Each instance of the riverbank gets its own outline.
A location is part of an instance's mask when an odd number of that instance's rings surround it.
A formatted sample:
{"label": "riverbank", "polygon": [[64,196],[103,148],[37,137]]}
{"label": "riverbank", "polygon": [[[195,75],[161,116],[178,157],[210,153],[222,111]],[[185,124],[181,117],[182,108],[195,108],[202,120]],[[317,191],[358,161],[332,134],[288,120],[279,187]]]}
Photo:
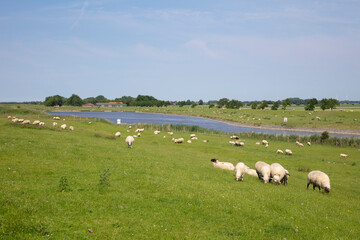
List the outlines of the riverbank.
{"label": "riverbank", "polygon": [[[316,134],[320,134],[325,131],[329,132],[331,134],[340,134],[349,135],[360,136],[360,130],[352,129],[345,129],[325,128],[311,127],[313,128],[305,127],[291,127],[274,125],[258,124],[251,124],[232,121],[220,118],[215,118],[203,116],[187,114],[165,113],[154,112],[134,111],[113,111],[116,112],[129,112],[144,113],[161,114],[166,115],[179,116],[196,117],[215,121],[230,125],[239,127],[252,128],[268,130],[286,131],[291,132],[308,132]],[[75,110],[69,111],[62,111],[56,110],[51,112],[67,112],[69,113],[80,112],[84,113],[88,111],[77,111]],[[111,111],[89,111],[90,112],[113,112]]]}

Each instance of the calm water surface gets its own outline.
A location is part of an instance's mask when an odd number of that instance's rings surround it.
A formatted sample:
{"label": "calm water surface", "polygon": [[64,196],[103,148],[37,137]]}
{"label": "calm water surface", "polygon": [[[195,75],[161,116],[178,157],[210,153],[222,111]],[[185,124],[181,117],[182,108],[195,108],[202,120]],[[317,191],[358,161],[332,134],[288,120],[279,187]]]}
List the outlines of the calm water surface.
{"label": "calm water surface", "polygon": [[[180,125],[197,126],[208,129],[212,129],[225,132],[237,133],[238,132],[252,132],[274,134],[282,134],[287,135],[294,134],[304,136],[314,135],[319,133],[305,132],[293,131],[262,129],[255,128],[249,127],[243,127],[235,126],[220,122],[203,118],[186,116],[168,115],[164,114],[152,113],[126,112],[48,112],[51,114],[62,116],[71,115],[81,117],[88,117],[101,118],[106,119],[116,124],[117,123],[117,119],[121,119],[121,123],[131,124],[140,123],[147,123],[163,125],[167,124]],[[351,137],[354,135],[342,134],[330,134],[331,136],[344,137]]]}

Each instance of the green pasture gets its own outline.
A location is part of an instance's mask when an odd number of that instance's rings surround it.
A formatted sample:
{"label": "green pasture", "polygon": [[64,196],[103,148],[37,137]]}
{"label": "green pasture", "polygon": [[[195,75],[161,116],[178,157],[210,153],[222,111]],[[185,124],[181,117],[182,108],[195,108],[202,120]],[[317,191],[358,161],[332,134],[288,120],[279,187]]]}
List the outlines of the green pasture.
{"label": "green pasture", "polygon": [[[197,133],[198,139],[190,143],[174,144],[165,130],[158,135],[153,134],[154,129],[146,129],[140,138],[136,138],[132,149],[128,148],[124,140],[127,135],[135,135],[136,125],[129,129],[127,125],[118,126],[96,119],[80,120],[73,117],[65,117],[56,128],[52,127],[52,116],[27,111],[22,108],[9,111],[3,109],[0,119],[0,239],[358,239],[360,235],[360,190],[359,186],[360,152],[357,148],[315,144],[301,148],[294,143],[271,140],[268,148],[254,144],[259,140],[242,137],[245,147],[236,147],[229,145],[229,135]],[[236,182],[232,172],[213,168],[211,158],[236,164],[240,160],[253,169],[256,161],[279,162],[291,173],[288,186],[265,184],[251,176],[244,176],[244,182]],[[306,189],[307,173],[312,170],[321,170],[329,175],[331,182],[331,191],[328,195],[322,191]],[[7,115],[15,115],[25,119],[45,121],[45,126],[22,125],[7,119]],[[275,150],[288,148],[293,151],[293,156],[277,155]],[[183,137],[188,140],[191,132],[174,132],[174,138]],[[61,122],[74,126],[74,131],[58,129]],[[121,131],[121,137],[114,139],[113,134]],[[339,158],[340,153],[348,154],[349,158]],[[217,108],[210,111],[222,111]]]}
{"label": "green pasture", "polygon": [[[198,106],[194,108],[187,106],[181,107],[177,106],[159,107],[73,107],[69,106],[55,107],[48,107],[41,105],[24,105],[0,105],[0,109],[13,109],[18,107],[23,110],[36,111],[122,111],[132,111],[187,115],[203,117],[220,120],[226,120],[259,126],[264,125],[271,125],[291,127],[324,128],[345,129],[360,130],[360,106],[349,104],[344,104],[332,111],[328,110],[324,111],[317,107],[314,111],[305,111],[303,106],[290,106],[285,110],[271,110],[268,108],[264,110],[257,109],[255,110],[246,107],[239,109],[230,109],[208,108],[208,106]],[[289,120],[284,124],[284,116]]]}

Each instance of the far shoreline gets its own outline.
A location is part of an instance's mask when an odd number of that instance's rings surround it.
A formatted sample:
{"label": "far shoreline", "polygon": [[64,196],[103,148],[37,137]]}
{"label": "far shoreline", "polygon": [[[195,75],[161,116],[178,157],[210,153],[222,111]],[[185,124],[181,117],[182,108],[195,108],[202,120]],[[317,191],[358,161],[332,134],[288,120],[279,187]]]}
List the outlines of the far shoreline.
{"label": "far shoreline", "polygon": [[256,125],[232,121],[219,118],[213,118],[201,116],[197,116],[184,114],[162,113],[153,112],[131,111],[86,111],[64,110],[60,111],[58,110],[54,110],[50,112],[70,112],[68,113],[75,112],[131,112],[148,113],[168,115],[181,116],[196,117],[215,121],[223,123],[234,126],[243,127],[254,128],[268,130],[292,131],[306,132],[315,133],[321,133],[325,131],[326,131],[331,134],[344,134],[349,135],[360,136],[360,130],[350,129],[345,129],[323,128],[319,128],[297,127],[287,127],[272,125]]}

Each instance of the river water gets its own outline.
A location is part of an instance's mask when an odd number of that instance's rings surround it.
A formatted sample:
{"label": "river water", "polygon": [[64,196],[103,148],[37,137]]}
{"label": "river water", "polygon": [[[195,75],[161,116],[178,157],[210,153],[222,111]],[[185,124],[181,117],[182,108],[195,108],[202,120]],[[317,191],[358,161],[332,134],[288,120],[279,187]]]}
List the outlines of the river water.
{"label": "river water", "polygon": [[[101,118],[106,119],[116,124],[118,119],[120,119],[122,123],[131,124],[140,123],[144,123],[164,125],[171,124],[175,125],[179,125],[198,126],[203,128],[226,132],[234,133],[241,132],[252,132],[272,134],[278,134],[289,135],[294,134],[302,136],[308,136],[316,134],[320,134],[318,133],[297,131],[267,129],[254,128],[250,127],[244,127],[236,126],[208,119],[197,117],[186,116],[172,115],[153,113],[127,112],[48,112],[51,114],[62,116],[67,116],[71,115],[81,117],[88,117]],[[329,134],[330,136],[345,137],[360,137],[356,136],[347,134]]]}

